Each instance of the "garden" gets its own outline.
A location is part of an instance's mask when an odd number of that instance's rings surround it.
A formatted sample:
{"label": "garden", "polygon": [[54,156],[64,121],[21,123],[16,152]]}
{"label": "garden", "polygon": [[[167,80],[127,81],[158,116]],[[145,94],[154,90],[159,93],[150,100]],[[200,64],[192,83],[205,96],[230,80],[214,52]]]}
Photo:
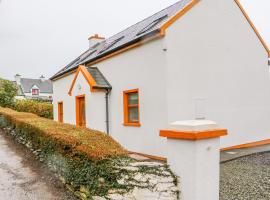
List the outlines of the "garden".
{"label": "garden", "polygon": [[[119,199],[119,197],[126,199],[136,198],[144,193],[153,199],[168,197],[167,199],[179,199],[179,192],[177,188],[178,183],[177,179],[166,164],[149,161],[142,161],[129,157],[126,150],[117,142],[113,138],[102,132],[68,124],[60,123],[52,120],[52,106],[44,103],[25,100],[21,101],[14,101],[16,88],[11,83],[1,79],[0,82],[0,127],[16,141],[24,145],[31,150],[38,160],[46,164],[56,175],[68,189],[74,193],[79,199]],[[142,196],[140,199],[146,198]]]}

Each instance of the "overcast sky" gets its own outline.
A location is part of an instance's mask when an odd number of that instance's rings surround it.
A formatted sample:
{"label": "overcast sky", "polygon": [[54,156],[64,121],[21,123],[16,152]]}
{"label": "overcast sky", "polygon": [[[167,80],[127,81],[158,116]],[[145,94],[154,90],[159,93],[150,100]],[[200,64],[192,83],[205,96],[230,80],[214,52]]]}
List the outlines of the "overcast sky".
{"label": "overcast sky", "polygon": [[[17,72],[24,77],[38,77],[43,74],[48,78],[71,61],[83,51],[88,48],[88,37],[96,32],[103,36],[108,37],[114,34],[146,17],[178,1],[176,0],[116,0],[112,1],[106,0],[0,0],[0,77],[12,79]],[[264,38],[270,45],[270,0],[241,0],[247,11]]]}

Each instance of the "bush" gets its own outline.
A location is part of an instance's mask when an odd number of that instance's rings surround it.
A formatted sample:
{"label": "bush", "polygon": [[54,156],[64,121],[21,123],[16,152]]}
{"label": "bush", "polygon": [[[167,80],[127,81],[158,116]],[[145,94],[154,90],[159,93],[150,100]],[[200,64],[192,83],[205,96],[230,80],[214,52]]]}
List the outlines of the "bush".
{"label": "bush", "polygon": [[29,139],[34,141],[34,143],[43,146],[50,146],[50,149],[60,152],[66,156],[70,156],[83,155],[90,159],[95,161],[98,160],[105,159],[109,157],[117,156],[126,154],[126,151],[115,141],[109,136],[99,131],[91,130],[86,128],[73,126],[73,125],[59,123],[49,119],[39,117],[36,115],[30,113],[18,112],[8,108],[4,108],[0,107],[0,116],[3,116],[8,124],[24,133]]}
{"label": "bush", "polygon": [[0,106],[5,107],[12,107],[14,104],[14,97],[15,97],[17,93],[17,89],[16,85],[11,82],[12,81],[5,80],[0,78]]}
{"label": "bush", "polygon": [[53,119],[53,105],[49,103],[44,102],[40,102],[33,100],[17,100],[15,103],[14,108],[16,111],[23,112],[27,112],[35,114],[41,117],[44,117],[49,119]]}
{"label": "bush", "polygon": [[126,155],[126,151],[115,141],[109,136],[104,133],[97,131],[66,124],[61,124],[49,119],[42,118],[30,113],[17,112],[8,108],[4,108],[0,107],[0,127],[5,128],[15,139],[29,148],[40,160],[48,165],[52,171],[56,172],[59,177],[68,188],[78,195],[82,187],[85,187],[88,199],[95,195],[106,196],[111,189],[128,191],[134,187],[134,185],[121,184],[116,181],[123,175],[128,174],[127,170],[119,168],[118,170],[115,168],[125,160],[131,160]]}

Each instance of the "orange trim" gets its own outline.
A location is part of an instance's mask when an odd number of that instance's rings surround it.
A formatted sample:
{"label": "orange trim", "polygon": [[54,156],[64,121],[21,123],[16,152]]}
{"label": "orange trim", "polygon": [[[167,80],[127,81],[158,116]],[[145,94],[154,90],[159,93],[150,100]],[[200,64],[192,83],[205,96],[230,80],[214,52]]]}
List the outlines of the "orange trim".
{"label": "orange trim", "polygon": [[63,123],[63,101],[59,101],[58,104],[58,122]]}
{"label": "orange trim", "polygon": [[124,122],[123,125],[126,126],[133,126],[140,127],[142,125],[139,123],[134,123]]}
{"label": "orange trim", "polygon": [[201,0],[194,0],[192,1],[188,4],[181,10],[173,16],[165,23],[164,23],[160,29],[160,34],[163,36],[165,36],[166,32],[166,29],[170,26],[176,21],[184,15],[200,1]]}
{"label": "orange trim", "polygon": [[105,37],[102,37],[97,34],[94,35],[89,37],[88,40],[93,39],[105,39]]}
{"label": "orange trim", "polygon": [[95,92],[95,89],[92,88],[97,85],[94,79],[88,71],[86,67],[82,65],[80,65],[77,70],[73,80],[70,88],[68,93],[71,97],[72,95],[72,91],[78,76],[79,72],[81,72],[87,81],[90,87],[90,91],[93,92]]}
{"label": "orange trim", "polygon": [[228,134],[226,129],[215,129],[215,130],[197,131],[186,131],[168,130],[160,130],[160,136],[163,137],[171,138],[175,139],[194,140],[198,140],[212,138],[223,136],[227,135]]}
{"label": "orange trim", "polygon": [[[87,64],[87,66],[90,66],[108,59],[118,55],[122,53],[132,49],[140,46],[152,40],[164,37],[166,33],[166,29],[170,26],[177,20],[183,16],[185,14],[199,2],[201,1],[199,0],[194,0],[188,4],[180,11],[164,24],[160,29],[160,33],[151,37],[145,39],[129,46],[119,50],[101,58]],[[240,3],[239,0],[235,0],[236,4],[237,4],[244,15],[255,32],[258,37],[262,43],[267,52],[269,57],[270,57],[270,51],[266,43],[261,36],[250,19],[249,17]],[[59,77],[52,80],[56,80],[65,76],[63,75]]]}
{"label": "orange trim", "polygon": [[[123,125],[126,126],[135,126],[139,127],[141,126],[140,121],[140,108],[139,93],[139,89],[131,89],[133,90],[129,90],[123,91],[123,107],[124,117],[124,121]],[[131,122],[130,123],[128,114],[129,112],[129,108],[132,107],[137,107],[138,109],[138,122]],[[134,105],[129,105],[128,102],[128,95],[132,93],[137,93],[138,95],[138,104]]]}
{"label": "orange trim", "polygon": [[[76,106],[75,104],[76,108],[76,126],[80,126],[81,123],[79,113],[80,115],[80,111],[79,100],[80,98],[84,98],[84,102],[85,100],[85,95],[83,94],[84,95],[79,95],[75,97],[75,102]],[[85,123],[83,126],[85,127]]]}
{"label": "orange trim", "polygon": [[230,147],[227,147],[220,150],[222,151],[232,150],[235,149],[246,148],[258,146],[269,144],[270,144],[270,139],[266,139],[268,140],[265,140],[254,142],[243,144]]}
{"label": "orange trim", "polygon": [[167,158],[157,156],[145,154],[136,152],[128,151],[129,154],[133,154],[146,157],[147,158],[148,158],[159,161],[167,162]]}
{"label": "orange trim", "polygon": [[241,4],[239,0],[235,0],[236,3],[245,17],[248,22],[252,28],[259,39],[266,50],[268,54],[268,57],[270,57],[270,51],[268,46],[258,31],[248,15],[244,8]]}
{"label": "orange trim", "polygon": [[159,34],[153,36],[140,41],[124,48],[114,52],[108,55],[94,61],[87,64],[87,66],[90,66],[103,61],[118,55],[122,53],[132,49],[138,47],[155,39],[163,37]]}

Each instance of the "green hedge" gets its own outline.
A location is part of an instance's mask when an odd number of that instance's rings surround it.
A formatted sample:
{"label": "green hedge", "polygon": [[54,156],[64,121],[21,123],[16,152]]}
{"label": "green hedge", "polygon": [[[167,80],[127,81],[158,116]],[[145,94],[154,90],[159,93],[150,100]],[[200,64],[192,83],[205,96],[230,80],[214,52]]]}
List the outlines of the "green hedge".
{"label": "green hedge", "polygon": [[0,78],[0,106],[5,107],[12,107],[14,104],[14,97],[15,97],[17,92],[17,88],[15,84],[14,84],[10,81]]}
{"label": "green hedge", "polygon": [[91,196],[106,196],[110,189],[129,191],[133,186],[121,185],[116,181],[124,174],[128,172],[120,167],[117,171],[117,166],[122,164],[123,160],[129,160],[125,150],[115,141],[109,136],[104,133],[97,131],[66,124],[61,124],[49,119],[39,117],[30,113],[17,112],[7,108],[0,107],[0,128],[3,128],[13,136],[16,140],[30,148],[39,159],[47,164],[52,170],[56,172],[64,183],[76,193],[82,194],[79,190],[83,187],[85,191],[83,194],[91,199]]}
{"label": "green hedge", "polygon": [[39,102],[34,100],[17,100],[15,103],[14,108],[16,111],[23,112],[27,112],[35,114],[41,117],[44,117],[49,119],[53,119],[53,105],[50,103],[43,102]]}

